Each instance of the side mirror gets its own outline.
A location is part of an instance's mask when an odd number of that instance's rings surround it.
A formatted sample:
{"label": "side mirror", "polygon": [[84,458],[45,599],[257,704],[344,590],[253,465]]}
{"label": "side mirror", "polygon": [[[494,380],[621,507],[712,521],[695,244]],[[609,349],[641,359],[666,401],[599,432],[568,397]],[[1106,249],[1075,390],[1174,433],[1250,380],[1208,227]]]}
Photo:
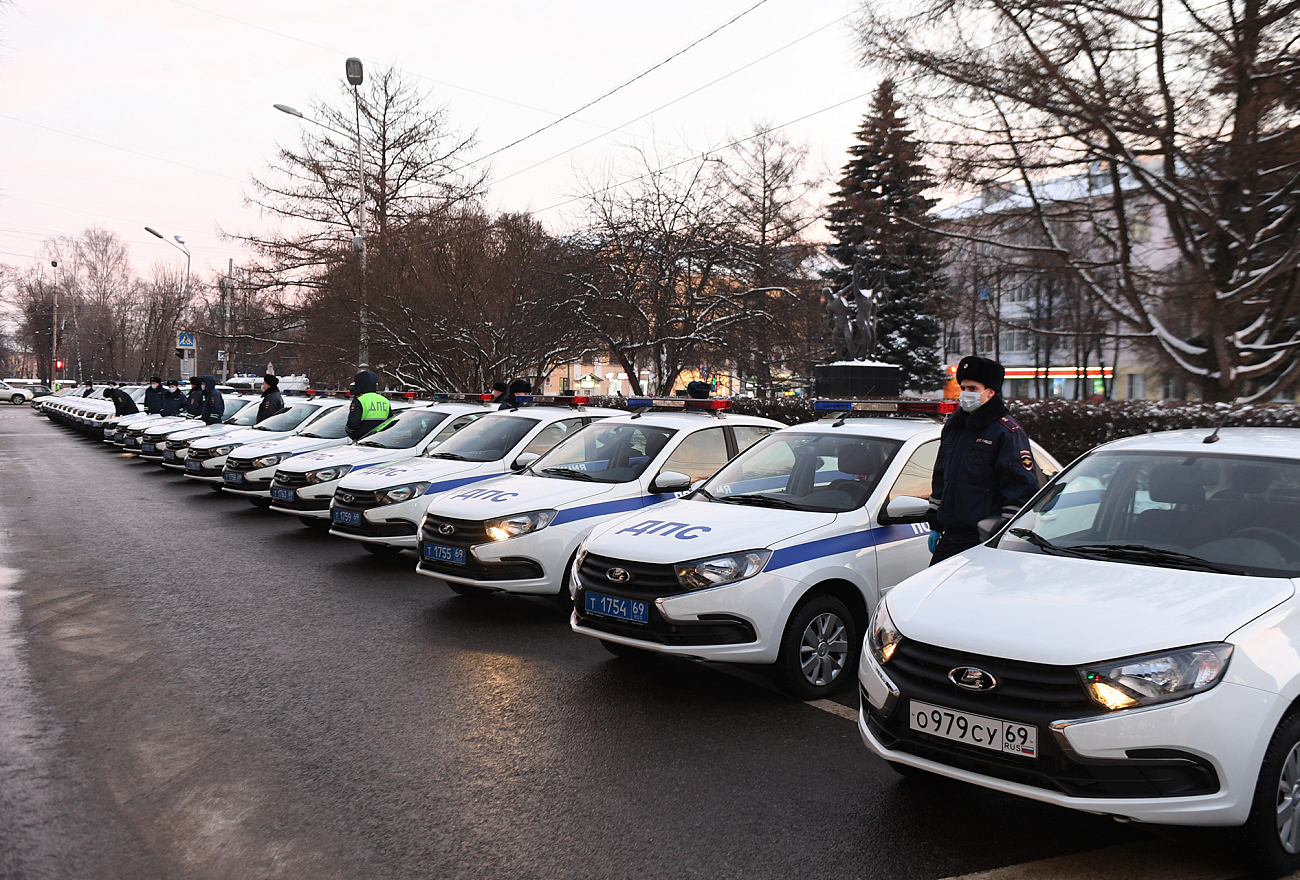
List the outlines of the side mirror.
{"label": "side mirror", "polygon": [[980,520],[977,524],[977,528],[981,542],[987,541],[1004,526],[1008,523],[1008,519],[1000,516],[996,516]]}
{"label": "side mirror", "polygon": [[929,503],[927,499],[904,495],[897,497],[890,501],[879,518],[881,524],[923,523],[929,510]]}
{"label": "side mirror", "polygon": [[659,474],[651,484],[648,490],[652,493],[665,493],[685,491],[691,487],[692,482],[690,477],[678,472],[664,471]]}
{"label": "side mirror", "polygon": [[541,458],[540,454],[524,452],[520,454],[515,460],[511,468],[516,471],[522,471]]}

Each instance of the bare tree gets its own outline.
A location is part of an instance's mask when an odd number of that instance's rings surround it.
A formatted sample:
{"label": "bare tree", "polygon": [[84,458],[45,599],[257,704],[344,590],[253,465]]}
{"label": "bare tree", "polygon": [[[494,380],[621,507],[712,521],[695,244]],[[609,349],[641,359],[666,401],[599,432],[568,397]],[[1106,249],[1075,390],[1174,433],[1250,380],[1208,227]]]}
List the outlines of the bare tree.
{"label": "bare tree", "polygon": [[[1011,183],[1036,227],[1036,239],[1020,249],[1056,255],[1131,339],[1150,342],[1177,371],[1215,398],[1266,399],[1300,378],[1300,325],[1295,321],[1300,284],[1300,135],[1294,117],[1300,92],[1300,2],[1288,0],[1064,0],[1046,5],[1035,0],[925,0],[894,16],[877,4],[865,4],[859,34],[865,59],[906,74],[916,104],[928,111],[928,133],[944,158],[951,184]],[[1166,321],[1171,300],[1193,323],[1180,333]],[[1089,246],[1071,249],[1060,233],[1069,226],[1078,229]],[[1162,234],[1144,242],[1154,225]]]}

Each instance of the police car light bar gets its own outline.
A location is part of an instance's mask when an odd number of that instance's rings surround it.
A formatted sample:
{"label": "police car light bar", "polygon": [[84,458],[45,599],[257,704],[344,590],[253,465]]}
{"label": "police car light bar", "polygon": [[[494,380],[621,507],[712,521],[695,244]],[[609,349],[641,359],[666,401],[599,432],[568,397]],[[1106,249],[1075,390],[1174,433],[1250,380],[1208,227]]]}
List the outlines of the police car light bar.
{"label": "police car light bar", "polygon": [[955,401],[945,400],[815,400],[813,406],[815,411],[828,412],[878,412],[915,413],[933,415],[942,415],[954,412],[957,408]]}
{"label": "police car light bar", "polygon": [[462,394],[436,393],[431,395],[432,399],[443,402],[461,402],[474,403],[479,402],[486,403],[494,400],[495,395],[491,393],[472,393]]}
{"label": "police car light bar", "polygon": [[525,404],[533,404],[568,405],[577,406],[589,404],[591,400],[590,396],[515,394],[516,403]]}
{"label": "police car light bar", "polygon": [[633,408],[655,408],[692,409],[710,411],[714,412],[727,410],[731,409],[731,401],[726,398],[691,398],[673,397],[671,398],[627,398],[627,404]]}

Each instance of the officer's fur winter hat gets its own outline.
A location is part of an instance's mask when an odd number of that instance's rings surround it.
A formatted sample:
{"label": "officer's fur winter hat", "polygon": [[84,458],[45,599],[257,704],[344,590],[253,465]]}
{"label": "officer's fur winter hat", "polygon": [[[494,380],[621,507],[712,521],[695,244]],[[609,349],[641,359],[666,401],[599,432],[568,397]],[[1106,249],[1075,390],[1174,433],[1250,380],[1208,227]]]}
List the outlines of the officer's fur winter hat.
{"label": "officer's fur winter hat", "polygon": [[958,383],[968,380],[978,382],[996,391],[1000,391],[1005,375],[1005,371],[1002,365],[995,361],[990,359],[972,355],[963,358],[958,365],[955,378]]}

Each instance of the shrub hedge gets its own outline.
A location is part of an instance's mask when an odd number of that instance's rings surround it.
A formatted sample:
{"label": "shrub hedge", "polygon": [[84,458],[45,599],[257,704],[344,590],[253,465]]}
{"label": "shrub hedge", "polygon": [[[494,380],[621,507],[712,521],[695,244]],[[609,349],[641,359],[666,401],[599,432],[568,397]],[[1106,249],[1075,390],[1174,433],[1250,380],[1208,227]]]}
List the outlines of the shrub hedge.
{"label": "shrub hedge", "polygon": [[[1226,427],[1300,427],[1300,404],[1260,404],[1236,406],[1231,404],[1172,401],[1117,401],[1095,402],[1049,399],[1008,401],[1012,415],[1022,423],[1027,433],[1064,464],[1102,443],[1124,437],[1153,432],[1192,428],[1211,429],[1223,421]],[[732,401],[732,411],[738,414],[766,417],[790,426],[816,419],[811,399],[804,397],[782,397],[769,399],[737,398]],[[594,398],[592,404],[627,409],[624,398]]]}

